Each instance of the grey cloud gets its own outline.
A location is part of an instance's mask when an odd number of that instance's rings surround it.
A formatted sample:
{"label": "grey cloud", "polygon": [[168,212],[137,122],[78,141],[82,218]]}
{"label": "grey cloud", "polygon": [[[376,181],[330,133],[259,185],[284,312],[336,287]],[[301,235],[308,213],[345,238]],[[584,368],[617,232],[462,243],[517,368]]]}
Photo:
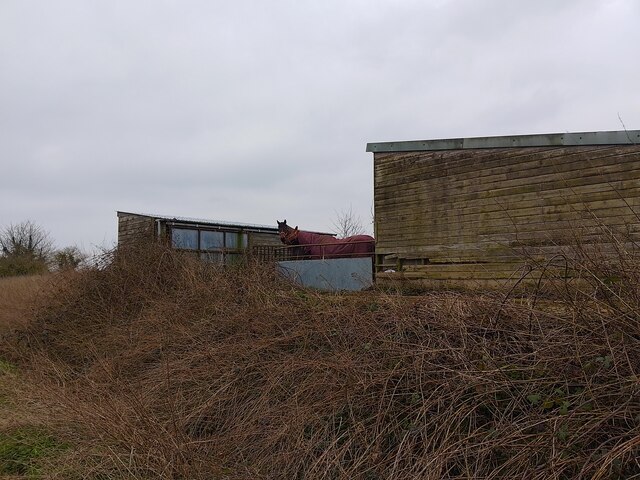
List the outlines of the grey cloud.
{"label": "grey cloud", "polygon": [[335,212],[351,205],[362,218],[369,218],[373,191],[371,156],[364,151],[366,142],[374,141],[543,132],[619,129],[618,111],[629,129],[640,125],[640,68],[634,60],[640,35],[636,26],[640,5],[634,1],[417,1],[292,2],[152,1],[110,2],[10,0],[0,3],[0,85],[0,225],[29,218],[43,222],[61,244],[114,242],[116,209],[131,210],[271,224],[284,215],[309,228],[329,229]]}

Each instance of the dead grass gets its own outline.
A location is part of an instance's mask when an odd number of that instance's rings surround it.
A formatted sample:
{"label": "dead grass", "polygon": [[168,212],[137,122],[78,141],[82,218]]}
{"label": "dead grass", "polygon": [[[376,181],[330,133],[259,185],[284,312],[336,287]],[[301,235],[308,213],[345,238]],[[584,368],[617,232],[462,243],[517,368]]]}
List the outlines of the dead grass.
{"label": "dead grass", "polygon": [[61,281],[35,319],[0,350],[0,357],[18,365],[31,386],[19,395],[46,414],[46,427],[73,448],[50,467],[69,476],[112,478],[360,478],[364,479],[465,478],[630,478],[640,474],[640,298],[637,285],[620,285],[620,275],[612,292],[586,288],[559,301],[553,309],[542,308],[535,297],[512,303],[499,294],[435,293],[409,297],[381,292],[346,295],[322,294],[293,287],[276,277],[273,269],[262,266],[223,270],[192,261],[174,252],[155,248],[116,255],[104,267]]}
{"label": "dead grass", "polygon": [[50,279],[50,275],[28,275],[30,276],[8,277],[0,277],[0,335],[12,329],[23,327],[29,322],[35,309],[38,296],[47,286]]}
{"label": "dead grass", "polygon": [[[32,397],[27,392],[33,390],[33,386],[21,376],[17,366],[0,354],[0,477],[5,478],[27,478],[40,477],[46,458],[59,450],[59,445],[40,427],[46,423],[47,411],[35,406]],[[0,350],[6,349],[8,345],[5,336],[17,330],[26,328],[33,320],[42,300],[51,289],[55,276],[48,274],[0,278]],[[55,471],[55,467],[46,469],[50,472]]]}

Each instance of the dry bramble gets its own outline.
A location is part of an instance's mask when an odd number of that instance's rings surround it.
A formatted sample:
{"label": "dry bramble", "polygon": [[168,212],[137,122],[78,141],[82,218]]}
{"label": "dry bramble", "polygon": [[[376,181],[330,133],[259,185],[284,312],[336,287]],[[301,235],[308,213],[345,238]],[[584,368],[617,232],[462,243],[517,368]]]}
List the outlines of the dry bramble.
{"label": "dry bramble", "polygon": [[[16,364],[37,387],[28,394],[47,410],[49,426],[75,451],[60,457],[68,470],[108,478],[358,478],[367,479],[462,478],[629,478],[640,473],[640,294],[635,269],[616,271],[617,280],[577,289],[551,302],[533,296],[512,300],[501,295],[439,292],[407,297],[395,292],[372,291],[355,294],[325,294],[295,287],[278,278],[269,266],[214,268],[168,250],[152,247],[113,254],[103,268],[83,272],[65,281],[21,336],[9,338],[0,356]],[[581,258],[586,280],[597,278],[597,266]]]}

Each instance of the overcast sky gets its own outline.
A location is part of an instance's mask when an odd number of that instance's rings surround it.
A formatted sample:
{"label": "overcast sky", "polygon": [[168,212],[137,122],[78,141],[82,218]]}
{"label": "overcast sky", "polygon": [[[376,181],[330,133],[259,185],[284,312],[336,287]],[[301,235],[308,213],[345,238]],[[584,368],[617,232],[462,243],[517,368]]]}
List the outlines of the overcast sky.
{"label": "overcast sky", "polygon": [[0,0],[0,227],[30,219],[49,231],[59,247],[76,244],[87,250],[114,245],[117,235],[116,210],[153,213],[273,225],[284,218],[303,229],[330,230],[337,213],[352,208],[369,230],[373,200],[372,154],[364,152],[368,142],[518,134],[618,130],[640,128],[640,0],[395,0],[244,1],[186,0]]}

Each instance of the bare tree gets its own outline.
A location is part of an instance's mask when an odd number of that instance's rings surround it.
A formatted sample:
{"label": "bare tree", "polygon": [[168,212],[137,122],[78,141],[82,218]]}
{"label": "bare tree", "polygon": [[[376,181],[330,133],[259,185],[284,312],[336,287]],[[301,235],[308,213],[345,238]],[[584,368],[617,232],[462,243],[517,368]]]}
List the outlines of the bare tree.
{"label": "bare tree", "polygon": [[351,236],[365,234],[366,231],[359,216],[353,212],[351,205],[348,210],[343,210],[338,213],[336,211],[336,218],[333,223],[334,228],[334,232],[339,238],[343,238]]}
{"label": "bare tree", "polygon": [[0,253],[3,257],[12,258],[21,257],[46,262],[50,259],[54,249],[53,242],[46,231],[31,221],[26,221],[18,224],[11,224],[0,231]]}

